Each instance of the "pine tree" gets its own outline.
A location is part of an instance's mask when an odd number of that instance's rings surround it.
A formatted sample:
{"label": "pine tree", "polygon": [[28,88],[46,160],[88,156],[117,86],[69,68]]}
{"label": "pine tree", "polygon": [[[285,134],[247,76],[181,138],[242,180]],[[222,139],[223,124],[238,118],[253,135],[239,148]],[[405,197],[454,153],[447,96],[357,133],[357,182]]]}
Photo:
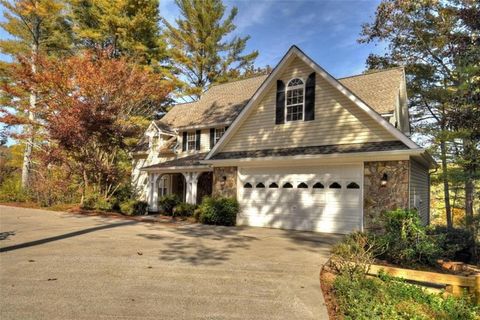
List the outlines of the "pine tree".
{"label": "pine tree", "polygon": [[258,54],[257,50],[247,54],[243,54],[246,44],[250,37],[236,37],[228,41],[224,38],[235,30],[234,19],[239,11],[235,6],[225,18],[225,6],[221,0],[175,0],[180,10],[181,18],[175,19],[176,27],[164,20],[166,27],[173,62],[185,83],[185,93],[196,98],[206,89],[209,84],[216,82],[223,82],[235,76],[239,70],[250,69]]}
{"label": "pine tree", "polygon": [[[38,73],[36,62],[39,55],[62,55],[68,53],[71,47],[71,40],[70,25],[64,14],[64,6],[61,2],[54,0],[21,0],[13,2],[2,0],[0,2],[5,9],[3,15],[5,20],[0,26],[14,38],[0,41],[0,49],[2,53],[13,56],[13,63],[2,66],[2,81],[8,81],[8,74],[17,57],[23,56],[28,58],[32,74]],[[38,97],[36,92],[33,90],[28,93],[28,102],[27,107],[19,111],[25,115],[24,125],[25,149],[22,170],[22,188],[26,188],[29,182],[31,169],[33,145],[35,141],[35,130],[33,124],[35,120],[35,109]]]}
{"label": "pine tree", "polygon": [[166,43],[162,37],[160,28],[159,1],[155,0],[70,0],[73,21],[76,38],[76,44],[79,48],[96,49],[112,48],[112,57],[124,56],[131,58],[135,63],[157,67],[166,60]]}

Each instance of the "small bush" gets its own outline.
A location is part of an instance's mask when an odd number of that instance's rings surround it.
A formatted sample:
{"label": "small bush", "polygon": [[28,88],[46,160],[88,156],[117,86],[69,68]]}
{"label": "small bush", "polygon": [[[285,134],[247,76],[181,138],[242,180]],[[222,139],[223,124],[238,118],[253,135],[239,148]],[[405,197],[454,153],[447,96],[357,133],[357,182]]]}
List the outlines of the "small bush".
{"label": "small bush", "polygon": [[8,178],[4,180],[0,186],[0,202],[24,202],[29,200],[28,194],[22,190],[21,186],[20,175],[14,176]]}
{"label": "small bush", "polygon": [[466,298],[443,297],[439,294],[428,293],[420,287],[406,283],[399,279],[383,275],[378,278],[361,277],[352,279],[346,275],[338,275],[334,282],[334,291],[342,313],[345,319],[449,319],[478,319],[479,313],[479,308]]}
{"label": "small bush", "polygon": [[159,210],[166,215],[173,215],[173,210],[176,206],[180,204],[181,202],[177,195],[173,194],[169,195],[167,195],[162,197],[159,201]]}
{"label": "small bush", "polygon": [[82,209],[89,210],[107,211],[111,211],[112,210],[114,205],[114,201],[109,199],[106,199],[101,196],[97,194],[93,194],[86,196],[81,206]]}
{"label": "small bush", "polygon": [[441,250],[437,238],[426,234],[426,229],[421,223],[418,213],[414,210],[405,210],[399,209],[394,211],[386,212],[382,217],[385,233],[377,238],[381,247],[385,249],[382,253],[382,257],[393,263],[408,267],[414,265],[435,265],[436,261],[441,255]]}
{"label": "small bush", "polygon": [[380,253],[381,249],[377,243],[374,237],[361,232],[356,232],[345,236],[343,241],[334,246],[332,250],[332,256],[330,260],[330,265],[337,273],[346,274],[352,279],[367,273],[370,266],[373,262],[376,254]]}
{"label": "small bush", "polygon": [[126,215],[142,215],[146,213],[148,205],[147,202],[143,201],[133,200],[129,200],[122,202],[120,205],[120,212]]}
{"label": "small bush", "polygon": [[474,245],[474,238],[469,230],[458,228],[449,229],[444,226],[433,226],[426,229],[429,236],[437,237],[438,243],[442,250],[442,258],[458,261],[462,261],[467,263],[471,262],[472,256],[471,250]]}
{"label": "small bush", "polygon": [[192,204],[186,203],[181,203],[174,207],[173,214],[174,216],[187,217],[192,216],[197,207],[197,206]]}
{"label": "small bush", "polygon": [[235,225],[236,221],[236,216],[239,210],[239,206],[237,201],[233,198],[217,197],[218,198],[208,197],[204,197],[202,202],[199,208],[199,221],[204,224],[220,225],[231,226]]}

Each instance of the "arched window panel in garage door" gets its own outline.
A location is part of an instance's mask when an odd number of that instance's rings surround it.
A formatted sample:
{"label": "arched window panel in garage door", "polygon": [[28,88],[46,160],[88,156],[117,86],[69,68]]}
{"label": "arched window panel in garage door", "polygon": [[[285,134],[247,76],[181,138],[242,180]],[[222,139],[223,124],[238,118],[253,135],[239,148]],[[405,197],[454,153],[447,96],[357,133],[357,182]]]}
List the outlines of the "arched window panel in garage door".
{"label": "arched window panel in garage door", "polygon": [[329,189],[342,189],[342,185],[338,182],[334,181],[336,182],[332,182],[329,186]]}
{"label": "arched window panel in garage door", "polygon": [[347,185],[347,189],[360,189],[359,183],[358,185],[356,182],[351,182]]}
{"label": "arched window panel in garage door", "polygon": [[299,189],[307,189],[308,187],[308,185],[304,182],[302,182],[298,184],[297,187]]}

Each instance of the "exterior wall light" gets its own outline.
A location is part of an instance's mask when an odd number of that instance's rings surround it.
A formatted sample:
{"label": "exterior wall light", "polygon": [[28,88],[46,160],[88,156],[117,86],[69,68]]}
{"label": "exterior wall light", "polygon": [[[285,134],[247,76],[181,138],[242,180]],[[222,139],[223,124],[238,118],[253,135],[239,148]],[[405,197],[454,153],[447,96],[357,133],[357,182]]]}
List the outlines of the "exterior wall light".
{"label": "exterior wall light", "polygon": [[381,187],[386,187],[388,180],[388,175],[385,173],[384,173],[381,180]]}
{"label": "exterior wall light", "polygon": [[223,176],[220,182],[221,186],[223,187],[225,185],[227,178],[226,176]]}

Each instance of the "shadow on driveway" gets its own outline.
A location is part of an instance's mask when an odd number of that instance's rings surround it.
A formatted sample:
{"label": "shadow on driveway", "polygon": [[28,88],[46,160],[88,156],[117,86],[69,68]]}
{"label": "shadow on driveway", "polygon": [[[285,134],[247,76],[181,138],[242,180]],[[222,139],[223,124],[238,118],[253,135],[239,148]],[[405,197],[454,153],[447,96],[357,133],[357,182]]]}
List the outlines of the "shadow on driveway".
{"label": "shadow on driveway", "polygon": [[56,236],[41,239],[23,243],[1,248],[0,247],[0,252],[6,252],[34,246],[56,241],[73,237],[93,232],[101,230],[114,228],[123,226],[132,225],[139,222],[133,221],[129,221],[127,222],[117,223],[104,225],[76,231]]}
{"label": "shadow on driveway", "polygon": [[239,249],[248,249],[252,241],[259,240],[255,237],[241,234],[243,227],[230,227],[197,225],[192,226],[180,227],[175,229],[176,237],[172,238],[163,237],[157,234],[138,234],[138,236],[151,240],[166,241],[163,245],[165,249],[160,250],[159,259],[163,261],[177,261],[193,265],[207,265],[211,266],[220,264],[228,260],[235,251]]}

